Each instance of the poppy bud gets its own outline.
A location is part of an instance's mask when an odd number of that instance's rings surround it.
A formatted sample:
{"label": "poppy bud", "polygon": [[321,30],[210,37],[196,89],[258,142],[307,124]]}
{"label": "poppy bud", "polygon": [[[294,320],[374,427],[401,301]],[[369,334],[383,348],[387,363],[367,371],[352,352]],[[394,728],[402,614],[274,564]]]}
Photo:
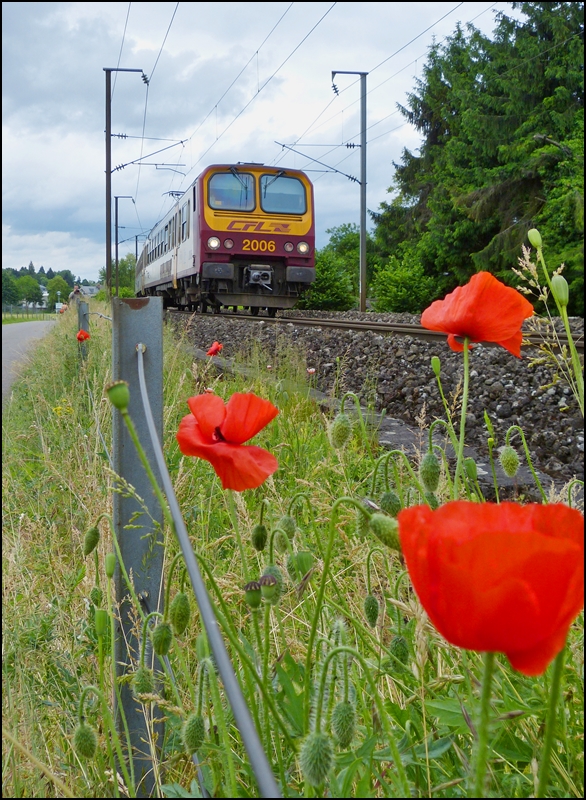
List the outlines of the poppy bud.
{"label": "poppy bud", "polygon": [[499,459],[501,466],[506,475],[511,478],[515,477],[518,471],[520,463],[519,457],[515,449],[509,445],[505,445],[500,452]]}
{"label": "poppy bud", "polygon": [[470,480],[475,481],[477,480],[477,466],[475,461],[472,457],[468,457],[464,459],[464,467],[467,475]]}
{"label": "poppy bud", "polygon": [[266,526],[263,524],[257,524],[254,528],[251,536],[253,547],[259,552],[263,551],[266,545],[268,537],[268,532]]}
{"label": "poppy bud", "polygon": [[401,551],[398,523],[396,519],[380,513],[374,513],[370,519],[369,525],[372,531],[382,543],[391,548],[396,550]]}
{"label": "poppy bud", "polygon": [[538,230],[533,228],[528,231],[528,238],[531,245],[537,250],[542,249],[542,238]]}
{"label": "poppy bud", "polygon": [[101,605],[103,598],[103,592],[98,586],[94,586],[91,590],[89,595],[91,603],[96,607]]}
{"label": "poppy bud", "polygon": [[406,665],[409,660],[409,650],[407,640],[402,636],[395,636],[392,641],[389,650],[392,655],[396,658],[399,663],[393,661],[393,665],[391,668],[398,672],[403,671],[400,665]]}
{"label": "poppy bud", "polygon": [[260,583],[257,581],[250,581],[244,586],[245,600],[248,606],[253,609],[257,609],[261,605],[262,596]]}
{"label": "poppy bud", "polygon": [[552,277],[551,282],[551,288],[554,298],[560,307],[567,307],[569,300],[569,289],[567,281],[560,273]]}
{"label": "poppy bud", "polygon": [[103,609],[95,608],[95,630],[97,636],[104,636],[108,629],[108,615],[107,611]]}
{"label": "poppy bud", "polygon": [[105,569],[106,575],[110,580],[113,576],[115,571],[116,563],[116,557],[113,552],[109,552],[105,557]]}
{"label": "poppy bud", "polygon": [[265,574],[260,577],[258,582],[260,586],[262,597],[268,601],[272,601],[278,590],[276,577],[271,574]]}
{"label": "poppy bud", "polygon": [[282,594],[284,581],[282,571],[275,565],[273,564],[266,567],[263,574],[266,576],[269,575],[275,578],[277,582],[276,589],[271,601],[271,605],[276,605],[278,602]]}
{"label": "poppy bud", "polygon": [[301,748],[300,755],[300,766],[305,781],[312,786],[317,787],[321,785],[325,780],[329,771],[333,764],[334,760],[334,753],[330,737],[326,734],[322,732],[313,732],[308,735]]}
{"label": "poppy bud", "polygon": [[424,497],[426,502],[432,510],[436,510],[440,504],[438,499],[434,492],[425,492]]}
{"label": "poppy bud", "polygon": [[277,527],[281,528],[290,538],[294,537],[296,529],[296,524],[295,520],[292,516],[288,515],[284,515],[278,522]]}
{"label": "poppy bud", "polygon": [[74,734],[73,741],[73,747],[80,758],[87,759],[92,759],[96,753],[98,741],[96,733],[92,727],[82,722],[78,726]]}
{"label": "poppy bud", "polygon": [[438,357],[434,355],[431,359],[431,365],[434,373],[436,377],[440,377],[441,367],[441,363],[439,357]]}
{"label": "poppy bud", "polygon": [[135,697],[139,700],[139,695],[143,695],[152,694],[154,690],[154,679],[152,670],[144,666],[140,666],[136,671],[132,679],[132,690]]}
{"label": "poppy bud", "polygon": [[262,598],[262,594],[260,590],[260,583],[257,581],[249,581],[244,587],[244,599],[250,608],[259,608]]}
{"label": "poppy bud", "polygon": [[330,427],[329,434],[330,442],[335,449],[341,449],[349,439],[352,432],[352,424],[350,419],[347,414],[338,413],[334,419]]}
{"label": "poppy bud", "polygon": [[115,407],[121,411],[126,411],[128,407],[130,399],[129,386],[127,382],[123,380],[118,380],[110,384],[106,388],[106,393],[110,401]]}
{"label": "poppy bud", "polygon": [[205,724],[202,716],[194,712],[189,715],[184,724],[182,731],[182,740],[186,751],[191,755],[201,748],[205,738]]}
{"label": "poppy bud", "polygon": [[84,539],[84,556],[86,557],[91,554],[98,544],[100,536],[99,530],[95,525],[86,532]]}
{"label": "poppy bud", "polygon": [[152,636],[153,648],[156,654],[160,656],[164,656],[168,654],[172,642],[173,636],[171,626],[167,623],[163,622],[154,629]]}
{"label": "poppy bud", "polygon": [[191,608],[187,594],[183,592],[179,592],[174,598],[169,607],[169,618],[175,635],[182,635],[185,631],[189,623],[191,615]]}
{"label": "poppy bud", "polygon": [[377,622],[379,613],[379,603],[377,599],[374,595],[368,594],[364,601],[364,611],[365,617],[370,627],[374,628]]}
{"label": "poppy bud", "polygon": [[282,553],[286,552],[288,549],[288,544],[289,540],[287,534],[279,529],[275,531],[273,542],[277,552]]}
{"label": "poppy bud", "polygon": [[391,516],[396,517],[402,508],[402,504],[398,495],[393,490],[389,490],[382,495],[379,504],[383,511]]}
{"label": "poppy bud", "polygon": [[[363,512],[356,508],[356,527],[355,529],[357,537],[361,539],[364,539],[368,533],[369,529],[369,517],[364,514]],[[370,512],[368,504],[368,497],[362,500],[363,506]]]}
{"label": "poppy bud", "polygon": [[429,492],[435,492],[439,484],[440,472],[441,470],[439,461],[436,456],[432,451],[428,451],[421,462],[419,471],[421,480],[425,488]]}
{"label": "poppy bud", "polygon": [[332,731],[336,739],[339,746],[344,749],[348,748],[353,739],[356,728],[356,710],[354,704],[348,701],[340,701],[335,706],[332,713]]}

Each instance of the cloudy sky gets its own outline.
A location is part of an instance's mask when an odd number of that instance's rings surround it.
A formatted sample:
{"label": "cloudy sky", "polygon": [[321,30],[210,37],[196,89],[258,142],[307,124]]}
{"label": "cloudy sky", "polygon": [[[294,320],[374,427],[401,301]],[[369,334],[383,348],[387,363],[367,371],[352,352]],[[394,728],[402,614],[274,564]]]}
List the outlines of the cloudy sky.
{"label": "cloudy sky", "polygon": [[337,75],[338,96],[332,89],[331,70],[367,72],[367,207],[375,211],[385,199],[403,148],[416,149],[421,139],[397,110],[415,86],[431,43],[448,37],[458,24],[470,23],[490,36],[498,12],[519,16],[507,2],[411,2],[129,3],[3,2],[3,267],[21,268],[32,260],[36,268],[69,269],[77,276],[95,281],[105,260],[105,67],[143,70],[149,79],[148,88],[137,72],[112,73],[112,133],[126,136],[112,139],[112,196],[119,196],[119,256],[135,249],[136,236],[147,233],[172,203],[168,192],[186,189],[207,164],[246,161],[306,170],[315,185],[317,246],[322,248],[329,239],[326,229],[360,221],[360,186],[345,176],[360,178],[360,149],[345,146],[360,143],[360,77],[353,75]]}

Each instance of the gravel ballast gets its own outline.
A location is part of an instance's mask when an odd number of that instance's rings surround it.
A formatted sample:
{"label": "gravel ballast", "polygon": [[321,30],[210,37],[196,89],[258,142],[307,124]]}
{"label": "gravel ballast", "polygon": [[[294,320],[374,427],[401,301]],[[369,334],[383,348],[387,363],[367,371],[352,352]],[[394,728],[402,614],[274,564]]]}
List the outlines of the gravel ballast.
{"label": "gravel ballast", "polygon": [[[313,372],[308,378],[312,386],[326,394],[340,396],[347,390],[360,396],[363,405],[416,428],[424,422],[426,428],[435,418],[446,418],[431,361],[433,355],[441,360],[441,381],[445,397],[453,407],[454,420],[458,423],[463,371],[462,355],[451,351],[448,345],[405,336],[358,331],[299,326],[289,323],[279,325],[226,319],[221,315],[166,316],[178,333],[182,332],[192,347],[206,351],[215,340],[223,344],[222,357],[244,356],[258,348],[267,357],[267,365],[275,362],[291,349]],[[540,350],[524,348],[520,360],[501,347],[476,344],[470,354],[470,393],[466,423],[466,442],[485,458],[488,453],[484,411],[488,413],[495,430],[498,446],[504,445],[506,431],[513,424],[523,429],[535,467],[559,485],[574,478],[583,479],[584,431],[583,418],[570,388],[563,380],[554,383],[554,371],[549,364],[539,362]],[[419,322],[419,318],[411,315],[345,312],[319,315],[332,319],[380,321],[402,323]],[[571,320],[575,338],[583,337],[583,319]],[[522,443],[517,432],[512,441],[524,462]],[[281,312],[280,317],[302,316],[303,312]],[[316,316],[316,312],[305,312],[305,316]]]}

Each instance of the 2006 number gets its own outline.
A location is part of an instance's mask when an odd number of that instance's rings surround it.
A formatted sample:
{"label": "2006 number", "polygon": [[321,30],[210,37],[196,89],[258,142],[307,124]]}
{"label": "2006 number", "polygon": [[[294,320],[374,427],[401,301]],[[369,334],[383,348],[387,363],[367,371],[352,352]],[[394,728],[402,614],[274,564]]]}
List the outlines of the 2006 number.
{"label": "2006 number", "polygon": [[243,239],[243,250],[246,251],[275,252],[276,248],[276,242],[271,240]]}

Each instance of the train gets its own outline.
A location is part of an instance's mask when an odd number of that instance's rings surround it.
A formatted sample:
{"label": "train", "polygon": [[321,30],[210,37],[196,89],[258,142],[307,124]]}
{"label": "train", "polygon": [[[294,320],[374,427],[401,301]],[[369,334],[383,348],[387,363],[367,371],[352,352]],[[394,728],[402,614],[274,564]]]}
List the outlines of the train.
{"label": "train", "polygon": [[164,306],[196,312],[246,309],[254,316],[264,309],[269,316],[275,316],[277,311],[292,308],[315,279],[315,223],[313,186],[307,175],[300,170],[266,166],[259,163],[239,162],[207,166],[182,195],[176,198],[173,207],[152,229],[136,264],[135,293],[137,297],[162,296]]}

